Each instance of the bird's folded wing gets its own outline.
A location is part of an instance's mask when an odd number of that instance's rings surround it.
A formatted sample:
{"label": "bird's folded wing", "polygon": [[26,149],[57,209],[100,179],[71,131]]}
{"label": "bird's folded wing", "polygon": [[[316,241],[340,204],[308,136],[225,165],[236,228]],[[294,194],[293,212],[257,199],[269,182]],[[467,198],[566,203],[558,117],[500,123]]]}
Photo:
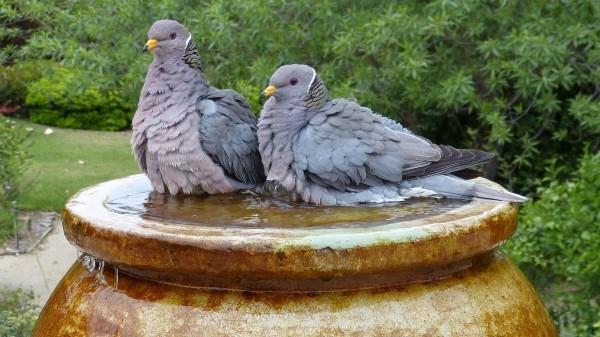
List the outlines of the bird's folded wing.
{"label": "bird's folded wing", "polygon": [[242,96],[231,90],[224,90],[212,89],[208,95],[201,98],[198,104],[201,118],[200,129],[200,139],[202,147],[211,158],[225,170],[226,174],[244,183],[251,184],[261,183],[264,179],[264,173],[258,148],[256,119]]}
{"label": "bird's folded wing", "polygon": [[414,134],[413,132],[396,121],[382,115],[375,113],[373,113],[377,116],[382,120],[383,124],[392,129],[396,131],[400,131],[401,132],[410,134]]}
{"label": "bird's folded wing", "polygon": [[320,111],[313,115],[308,124],[300,133],[294,144],[294,169],[304,171],[306,177],[316,183],[342,190],[356,186],[381,184],[382,180],[392,182],[401,182],[404,170],[425,166],[441,157],[439,148],[425,139],[411,134],[390,128],[380,116],[350,100],[338,99],[329,102],[322,107]]}
{"label": "bird's folded wing", "polygon": [[443,174],[448,174],[472,167],[476,165],[485,163],[495,157],[493,153],[472,149],[458,149],[445,145],[438,145],[442,152],[440,160],[432,163],[426,166],[405,170],[404,175],[405,179],[429,176]]}

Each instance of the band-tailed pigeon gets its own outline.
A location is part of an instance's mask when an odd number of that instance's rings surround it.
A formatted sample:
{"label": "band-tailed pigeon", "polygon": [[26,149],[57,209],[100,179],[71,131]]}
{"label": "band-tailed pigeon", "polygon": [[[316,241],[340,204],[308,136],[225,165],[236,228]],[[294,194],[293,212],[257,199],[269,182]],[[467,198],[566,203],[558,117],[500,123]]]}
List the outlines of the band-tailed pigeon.
{"label": "band-tailed pigeon", "polygon": [[435,194],[452,197],[472,197],[517,202],[524,202],[525,198],[516,194],[487,187],[472,181],[461,179],[449,174],[493,159],[493,154],[484,151],[456,149],[450,146],[434,144],[422,137],[416,135],[394,121],[377,114],[349,99],[331,99],[325,86],[314,69],[308,66],[295,64],[280,67],[272,76],[264,94],[270,98],[265,102],[258,125],[259,148],[267,177],[266,186],[272,189],[283,189],[295,199],[300,199],[310,203],[331,205],[364,202],[379,202],[401,200],[407,196]]}
{"label": "band-tailed pigeon", "polygon": [[155,190],[163,194],[166,190],[172,194],[183,193],[225,193],[253,187],[264,180],[264,173],[258,150],[256,119],[244,98],[233,90],[222,90],[210,86],[205,78],[198,50],[193,42],[191,33],[182,25],[173,20],[159,20],[152,25],[148,33],[148,40],[144,48],[154,53],[154,58],[148,69],[133,122],[132,148],[140,167],[149,178]]}

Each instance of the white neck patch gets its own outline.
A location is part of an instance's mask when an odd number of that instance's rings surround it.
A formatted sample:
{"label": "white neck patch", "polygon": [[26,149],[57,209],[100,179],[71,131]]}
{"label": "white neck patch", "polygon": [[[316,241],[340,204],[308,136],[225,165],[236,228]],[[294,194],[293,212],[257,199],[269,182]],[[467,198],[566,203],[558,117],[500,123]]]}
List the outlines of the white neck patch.
{"label": "white neck patch", "polygon": [[316,75],[316,70],[313,69],[313,75],[311,80],[307,89],[307,94],[309,93],[310,89],[312,86],[317,74]]}
{"label": "white neck patch", "polygon": [[191,32],[190,34],[186,41],[186,45],[185,48],[187,49],[188,46],[190,41],[191,41],[192,36]]}

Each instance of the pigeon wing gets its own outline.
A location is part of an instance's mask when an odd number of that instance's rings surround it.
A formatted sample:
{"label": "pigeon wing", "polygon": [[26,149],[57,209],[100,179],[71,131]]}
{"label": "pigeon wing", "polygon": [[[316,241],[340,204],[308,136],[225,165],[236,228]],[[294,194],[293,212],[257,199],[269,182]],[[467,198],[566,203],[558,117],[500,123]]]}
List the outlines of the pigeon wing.
{"label": "pigeon wing", "polygon": [[305,171],[305,178],[312,179],[316,183],[340,190],[347,190],[363,185],[377,185],[383,182],[400,182],[403,178],[403,171],[426,166],[440,159],[440,151],[438,147],[425,139],[389,126],[389,121],[374,113],[369,108],[362,107],[353,101],[345,99],[337,99],[327,103],[316,113],[312,116],[307,125],[299,134],[294,146],[294,169]]}
{"label": "pigeon wing", "polygon": [[[451,173],[467,169],[476,165],[482,164],[494,158],[494,154],[476,149],[459,149],[446,145],[437,145],[441,151],[441,158],[437,161],[432,162],[426,165],[409,168],[405,168],[403,172],[404,179]],[[394,130],[415,135],[411,131],[395,121],[384,116],[379,115],[385,125]]]}
{"label": "pigeon wing", "polygon": [[481,164],[485,163],[494,158],[494,154],[489,152],[473,149],[457,149],[453,147],[445,145],[438,145],[442,152],[440,160],[432,163],[426,166],[411,169],[404,171],[404,177],[407,178],[426,177],[432,175],[447,174],[466,169]]}
{"label": "pigeon wing", "polygon": [[244,98],[233,90],[221,90],[212,88],[207,95],[202,97],[199,102],[199,109],[201,117],[200,130],[200,140],[204,150],[213,160],[223,168],[227,175],[247,184],[256,184],[264,181],[264,172],[258,150],[257,131],[256,120]]}

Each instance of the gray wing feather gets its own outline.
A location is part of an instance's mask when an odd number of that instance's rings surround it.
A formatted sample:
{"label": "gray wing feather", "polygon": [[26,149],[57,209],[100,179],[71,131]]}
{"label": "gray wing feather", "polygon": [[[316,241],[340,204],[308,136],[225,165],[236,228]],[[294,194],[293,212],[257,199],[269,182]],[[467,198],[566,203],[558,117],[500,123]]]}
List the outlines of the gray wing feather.
{"label": "gray wing feather", "polygon": [[306,177],[320,186],[328,186],[339,190],[343,188],[352,189],[360,186],[378,184],[383,180],[393,182],[402,182],[404,169],[425,166],[441,157],[439,148],[425,139],[407,132],[398,124],[391,124],[380,116],[350,100],[338,99],[329,102],[317,113],[313,116],[307,125],[299,134],[294,144],[294,168],[306,171]]}
{"label": "gray wing feather", "polygon": [[[406,167],[403,174],[405,179],[408,178],[422,177],[450,173],[469,168],[476,165],[485,163],[494,157],[493,153],[472,149],[458,149],[445,145],[437,145],[441,151],[441,159],[425,166],[420,166]],[[394,130],[415,135],[411,131],[395,121],[382,115],[376,114],[382,120],[385,125]]]}
{"label": "gray wing feather", "polygon": [[423,177],[427,176],[452,173],[464,169],[469,168],[476,165],[485,163],[494,157],[493,153],[472,149],[458,149],[445,145],[439,145],[442,152],[440,160],[424,167],[413,168],[405,171],[404,175],[406,178]]}
{"label": "gray wing feather", "polygon": [[242,96],[231,90],[222,90],[211,88],[210,93],[199,100],[199,110],[201,115],[200,132],[201,143],[205,151],[215,162],[221,166],[228,175],[244,183],[251,184],[261,183],[264,179],[264,173],[258,148],[256,119]]}
{"label": "gray wing feather", "polygon": [[377,113],[373,113],[379,117],[386,126],[396,131],[400,131],[401,132],[410,134],[414,134],[413,132],[399,123],[389,118]]}

